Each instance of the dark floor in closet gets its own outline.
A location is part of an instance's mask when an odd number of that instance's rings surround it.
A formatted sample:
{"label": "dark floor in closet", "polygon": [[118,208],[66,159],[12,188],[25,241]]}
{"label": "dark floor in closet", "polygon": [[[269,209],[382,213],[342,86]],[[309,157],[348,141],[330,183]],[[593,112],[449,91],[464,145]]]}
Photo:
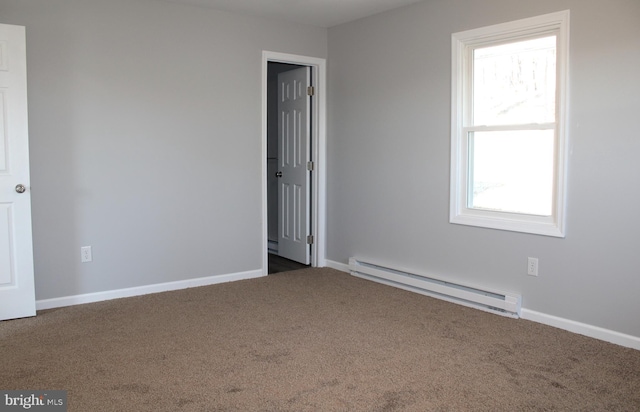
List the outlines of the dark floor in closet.
{"label": "dark floor in closet", "polygon": [[302,269],[310,267],[309,265],[306,265],[284,258],[274,254],[269,253],[268,258],[268,273],[271,274],[288,271]]}

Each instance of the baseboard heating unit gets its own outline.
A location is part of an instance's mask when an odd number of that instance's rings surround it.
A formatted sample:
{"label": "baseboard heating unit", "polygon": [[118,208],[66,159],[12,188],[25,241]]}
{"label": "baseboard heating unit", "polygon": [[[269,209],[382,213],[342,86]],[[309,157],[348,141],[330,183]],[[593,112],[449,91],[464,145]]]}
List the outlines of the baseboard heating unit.
{"label": "baseboard heating unit", "polygon": [[354,276],[399,288],[470,307],[505,316],[519,318],[521,305],[521,296],[513,293],[486,289],[475,286],[459,284],[432,277],[414,273],[401,269],[394,269],[370,262],[366,262],[353,257],[349,259],[350,273]]}

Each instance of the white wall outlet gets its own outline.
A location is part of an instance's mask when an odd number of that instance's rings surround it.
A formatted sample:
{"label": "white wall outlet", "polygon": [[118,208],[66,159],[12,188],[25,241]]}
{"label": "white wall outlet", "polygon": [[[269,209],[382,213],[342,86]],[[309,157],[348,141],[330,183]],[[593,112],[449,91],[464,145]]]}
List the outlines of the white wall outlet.
{"label": "white wall outlet", "polygon": [[83,263],[92,262],[92,250],[91,246],[84,246],[80,248],[81,254],[81,262]]}
{"label": "white wall outlet", "polygon": [[531,276],[538,276],[538,258],[534,258],[530,257],[528,258],[527,273],[527,274]]}

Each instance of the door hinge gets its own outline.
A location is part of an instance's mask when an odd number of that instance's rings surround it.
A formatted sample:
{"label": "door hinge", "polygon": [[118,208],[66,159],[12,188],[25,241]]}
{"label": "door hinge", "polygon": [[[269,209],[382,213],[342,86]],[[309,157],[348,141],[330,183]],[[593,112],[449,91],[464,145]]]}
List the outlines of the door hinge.
{"label": "door hinge", "polygon": [[309,86],[307,89],[307,92],[308,96],[314,96],[315,92],[315,90],[313,86]]}
{"label": "door hinge", "polygon": [[307,244],[311,245],[312,244],[314,243],[314,236],[312,235],[308,235],[307,238]]}
{"label": "door hinge", "polygon": [[314,169],[314,163],[313,161],[309,161],[308,163],[307,161],[307,170],[309,171],[313,171]]}

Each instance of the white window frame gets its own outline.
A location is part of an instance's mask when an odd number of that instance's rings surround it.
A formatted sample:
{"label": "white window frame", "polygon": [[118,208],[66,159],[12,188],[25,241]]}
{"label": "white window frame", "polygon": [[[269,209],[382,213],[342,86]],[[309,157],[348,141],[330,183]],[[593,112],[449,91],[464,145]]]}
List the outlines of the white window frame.
{"label": "white window frame", "polygon": [[[558,237],[565,237],[566,182],[566,160],[568,139],[567,131],[568,82],[569,62],[569,10],[549,14],[452,34],[452,107],[451,142],[450,220],[451,223]],[[467,133],[469,124],[468,107],[471,103],[471,80],[473,75],[471,50],[476,47],[500,44],[546,35],[557,35],[556,64],[557,74],[556,85],[555,158],[553,203],[551,216],[541,216],[468,208],[469,184],[469,151]],[[534,128],[538,125],[527,125],[528,128]]]}

